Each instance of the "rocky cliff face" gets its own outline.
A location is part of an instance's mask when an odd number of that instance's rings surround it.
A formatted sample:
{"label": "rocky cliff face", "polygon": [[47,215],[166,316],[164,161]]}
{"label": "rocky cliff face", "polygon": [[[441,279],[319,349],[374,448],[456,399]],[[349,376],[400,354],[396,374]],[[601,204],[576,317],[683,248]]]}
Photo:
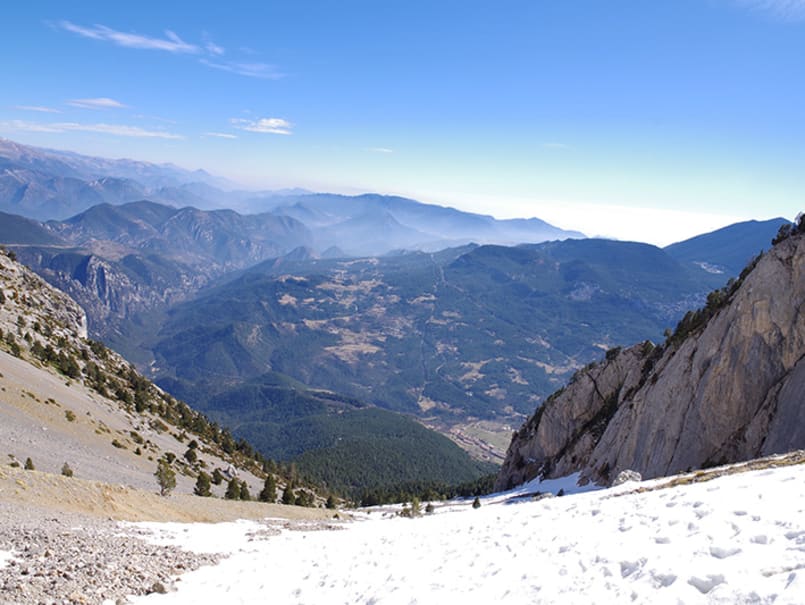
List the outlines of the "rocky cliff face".
{"label": "rocky cliff face", "polygon": [[95,337],[106,338],[115,333],[120,323],[135,313],[163,307],[184,300],[209,282],[210,276],[181,264],[162,259],[156,259],[132,254],[113,260],[93,254],[55,248],[17,247],[15,251],[20,260],[33,269],[49,283],[67,294],[81,305],[88,317],[89,332]]}
{"label": "rocky cliff face", "polygon": [[709,321],[669,340],[664,348],[653,348],[648,342],[622,351],[611,351],[605,360],[578,373],[564,390],[553,395],[514,435],[496,485],[502,490],[539,476],[552,479],[580,471],[582,480],[606,485],[623,469],[634,469],[648,478],[805,447],[805,235],[796,235],[782,241],[760,259],[738,286],[713,297],[713,311]]}
{"label": "rocky cliff face", "polygon": [[5,335],[12,334],[10,341],[14,340],[13,334],[21,336],[24,331],[34,324],[51,333],[54,337],[73,338],[87,338],[87,322],[86,315],[82,308],[66,294],[51,288],[39,277],[0,251],[0,329]]}

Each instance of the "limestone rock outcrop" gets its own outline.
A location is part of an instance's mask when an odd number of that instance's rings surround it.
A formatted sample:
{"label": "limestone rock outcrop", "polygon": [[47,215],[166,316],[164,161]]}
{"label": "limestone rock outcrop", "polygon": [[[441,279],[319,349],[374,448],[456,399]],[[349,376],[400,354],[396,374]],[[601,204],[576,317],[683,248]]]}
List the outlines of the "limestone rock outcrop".
{"label": "limestone rock outcrop", "polygon": [[623,350],[611,350],[605,360],[579,372],[565,389],[551,396],[514,436],[496,483],[498,489],[508,488],[538,476],[553,478],[579,472],[581,481],[607,485],[621,470],[632,469],[648,478],[805,447],[805,236],[800,234],[784,239],[757,261],[738,283],[713,297],[714,309],[707,321],[655,348],[649,342]]}

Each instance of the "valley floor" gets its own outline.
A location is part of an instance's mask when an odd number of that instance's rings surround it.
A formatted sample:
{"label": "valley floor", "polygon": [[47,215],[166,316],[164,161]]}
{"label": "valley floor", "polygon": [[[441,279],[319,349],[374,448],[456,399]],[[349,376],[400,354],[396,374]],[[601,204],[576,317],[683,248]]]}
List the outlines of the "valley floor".
{"label": "valley floor", "polygon": [[434,513],[417,519],[391,518],[382,511],[367,513],[351,524],[322,526],[335,531],[283,531],[278,535],[260,534],[260,525],[245,521],[213,525],[135,524],[146,540],[226,556],[216,565],[182,575],[176,592],[133,599],[143,605],[186,603],[364,603],[368,604],[483,603],[805,603],[805,464],[734,474],[695,484],[688,481],[661,481],[626,484],[612,489],[543,500],[488,498],[478,510],[465,503],[439,506]]}

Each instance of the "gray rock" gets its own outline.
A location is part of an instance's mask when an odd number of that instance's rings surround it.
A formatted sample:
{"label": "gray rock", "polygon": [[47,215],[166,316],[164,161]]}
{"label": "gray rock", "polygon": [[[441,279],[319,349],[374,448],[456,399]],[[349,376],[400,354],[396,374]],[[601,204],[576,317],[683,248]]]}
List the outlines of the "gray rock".
{"label": "gray rock", "polygon": [[620,472],[612,483],[612,487],[617,486],[627,482],[638,482],[642,481],[642,477],[640,473],[632,470],[627,469]]}

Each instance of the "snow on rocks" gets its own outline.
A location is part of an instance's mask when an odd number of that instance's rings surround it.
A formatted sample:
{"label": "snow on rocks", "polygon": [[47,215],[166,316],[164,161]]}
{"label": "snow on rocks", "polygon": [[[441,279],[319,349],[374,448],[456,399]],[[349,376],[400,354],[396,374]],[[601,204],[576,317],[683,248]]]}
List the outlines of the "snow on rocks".
{"label": "snow on rocks", "polygon": [[627,469],[620,472],[617,476],[612,483],[613,487],[629,482],[638,482],[642,481],[642,477],[640,473],[629,469]]}
{"label": "snow on rocks", "polygon": [[419,519],[387,518],[372,513],[336,532],[283,532],[279,535],[257,536],[260,525],[228,527],[190,525],[187,532],[149,524],[152,539],[193,547],[217,541],[220,550],[233,553],[215,566],[186,574],[173,593],[133,598],[136,603],[160,604],[213,602],[350,603],[398,604],[451,602],[566,603],[636,602],[641,603],[802,603],[805,599],[805,465],[728,475],[706,482],[636,493],[634,482],[613,489],[536,501],[487,499],[479,509],[451,504]]}

